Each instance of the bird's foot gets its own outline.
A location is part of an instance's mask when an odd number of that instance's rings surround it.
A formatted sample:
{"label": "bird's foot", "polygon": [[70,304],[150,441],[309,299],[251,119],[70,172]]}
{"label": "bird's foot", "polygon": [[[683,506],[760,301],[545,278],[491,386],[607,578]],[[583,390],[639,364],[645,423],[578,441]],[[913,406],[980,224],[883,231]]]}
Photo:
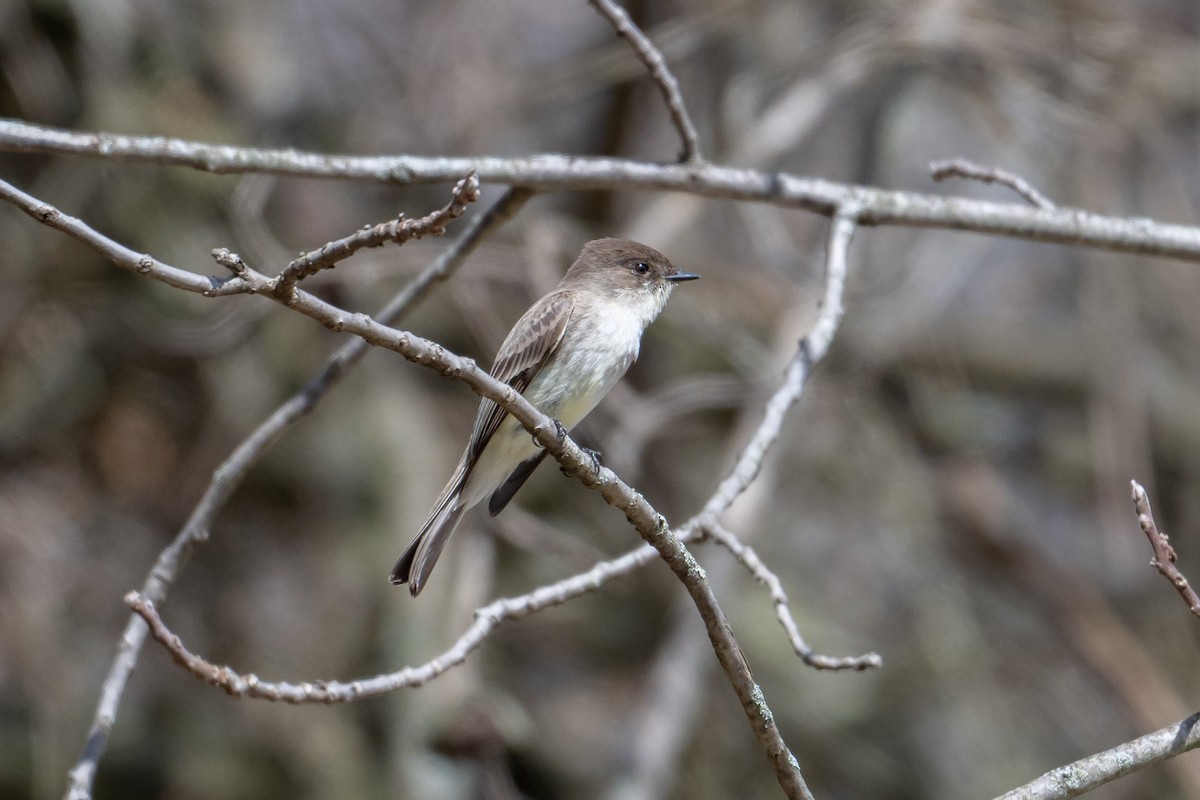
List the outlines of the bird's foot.
{"label": "bird's foot", "polygon": [[[591,460],[592,471],[598,473],[601,467],[601,453],[597,450],[580,446],[581,451]],[[567,467],[560,467],[561,472],[568,474]]]}
{"label": "bird's foot", "polygon": [[598,473],[601,467],[601,454],[599,450],[583,447],[582,450],[590,459],[592,463],[592,467],[593,471]]}
{"label": "bird's foot", "polygon": [[[599,472],[601,464],[601,456],[600,451],[581,446],[579,447],[587,457],[591,460],[593,472]],[[566,440],[568,437],[568,431],[564,425],[557,419],[553,419],[559,440]],[[560,466],[560,471],[564,474],[568,474],[568,470],[564,467]]]}

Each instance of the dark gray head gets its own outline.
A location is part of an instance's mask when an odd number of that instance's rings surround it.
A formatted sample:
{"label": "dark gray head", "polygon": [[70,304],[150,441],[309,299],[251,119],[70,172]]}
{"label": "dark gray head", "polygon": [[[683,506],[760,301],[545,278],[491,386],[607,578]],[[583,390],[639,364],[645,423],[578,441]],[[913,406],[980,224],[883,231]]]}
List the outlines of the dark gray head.
{"label": "dark gray head", "polygon": [[563,278],[562,288],[581,286],[622,293],[650,289],[664,301],[675,283],[696,279],[699,275],[681,271],[656,249],[632,240],[609,238],[592,240],[584,245],[582,252]]}

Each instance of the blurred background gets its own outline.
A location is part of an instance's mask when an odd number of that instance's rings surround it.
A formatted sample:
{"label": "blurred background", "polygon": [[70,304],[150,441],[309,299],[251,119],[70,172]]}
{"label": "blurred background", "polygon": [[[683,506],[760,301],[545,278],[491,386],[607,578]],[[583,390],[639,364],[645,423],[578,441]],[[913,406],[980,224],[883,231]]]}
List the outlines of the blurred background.
{"label": "blurred background", "polygon": [[[779,574],[810,644],[834,656],[878,650],[886,666],[871,673],[814,673],[793,657],[763,590],[720,549],[699,549],[759,681],[818,798],[930,799],[995,796],[1054,767],[1181,719],[1200,705],[1197,621],[1153,569],[1129,499],[1131,477],[1145,484],[1187,575],[1200,582],[1200,270],[1196,265],[932,230],[861,229],[854,244],[844,326],[754,486],[724,518]],[[206,300],[127,274],[7,206],[0,225],[0,797],[61,797],[128,615],[121,595],[138,586],[231,449],[317,370],[345,339],[260,298]],[[1060,204],[1194,225],[1200,196],[1200,7],[1190,0],[1123,2],[640,0],[627,6],[670,60],[712,161],[893,188],[1016,201],[1001,187],[929,181],[929,160],[961,156],[1019,173]],[[608,154],[670,162],[679,145],[657,91],[629,50],[584,2],[341,0],[0,0],[0,115],[64,127],[359,154]],[[348,706],[299,708],[232,699],[189,676],[149,643],[131,681],[95,785],[97,798],[763,798],[781,795],[682,589],[659,563],[594,595],[503,627],[463,665],[427,687]],[[425,662],[456,640],[481,603],[570,575],[638,543],[634,531],[596,495],[544,465],[501,517],[471,513],[418,601],[385,580],[394,558],[418,528],[462,449],[478,402],[468,389],[383,351],[374,353],[251,472],[181,576],[162,613],[195,651],[271,680],[351,679]],[[783,209],[639,191],[539,195],[402,325],[486,364],[520,311],[555,283],[585,240],[606,234],[642,239],[705,278],[680,290],[645,338],[640,361],[578,434],[674,522],[693,514],[723,476],[816,310],[827,221]],[[0,154],[0,176],[131,246],[178,266],[215,274],[209,250],[226,245],[265,271],[362,225],[441,206],[449,189],[232,176],[88,159]],[[374,312],[448,244],[430,240],[365,252],[311,283],[317,293],[354,311]],[[1200,755],[1192,753],[1095,791],[1093,798],[1200,797]],[[488,185],[476,214],[501,192]]]}

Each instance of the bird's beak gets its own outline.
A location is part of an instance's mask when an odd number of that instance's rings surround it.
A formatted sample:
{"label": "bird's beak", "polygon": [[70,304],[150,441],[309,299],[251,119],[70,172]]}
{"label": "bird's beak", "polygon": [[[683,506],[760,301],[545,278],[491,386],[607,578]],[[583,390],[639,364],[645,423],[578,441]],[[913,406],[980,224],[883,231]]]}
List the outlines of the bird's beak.
{"label": "bird's beak", "polygon": [[666,280],[672,282],[680,282],[694,280],[702,277],[698,274],[686,272],[676,272],[665,277]]}

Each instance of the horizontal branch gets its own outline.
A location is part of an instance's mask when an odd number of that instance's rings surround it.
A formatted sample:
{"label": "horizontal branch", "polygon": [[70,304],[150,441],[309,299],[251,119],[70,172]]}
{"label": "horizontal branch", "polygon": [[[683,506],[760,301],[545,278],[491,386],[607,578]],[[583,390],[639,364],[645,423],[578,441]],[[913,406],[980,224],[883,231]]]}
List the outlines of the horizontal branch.
{"label": "horizontal branch", "polygon": [[308,178],[362,180],[395,184],[454,182],[473,170],[481,181],[518,186],[540,191],[637,189],[675,191],[710,197],[768,203],[832,216],[849,203],[862,209],[855,217],[860,225],[900,225],[971,231],[1045,242],[1072,244],[1200,262],[1200,228],[1139,219],[1113,217],[1073,208],[1037,209],[1014,203],[999,203],[842,184],[815,178],[704,163],[664,164],[614,158],[546,154],[511,158],[491,157],[352,156],[310,153],[289,149],[259,149],[168,138],[77,132],[0,119],[0,150],[84,156],[182,166],[215,173],[257,172]]}

